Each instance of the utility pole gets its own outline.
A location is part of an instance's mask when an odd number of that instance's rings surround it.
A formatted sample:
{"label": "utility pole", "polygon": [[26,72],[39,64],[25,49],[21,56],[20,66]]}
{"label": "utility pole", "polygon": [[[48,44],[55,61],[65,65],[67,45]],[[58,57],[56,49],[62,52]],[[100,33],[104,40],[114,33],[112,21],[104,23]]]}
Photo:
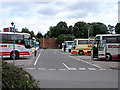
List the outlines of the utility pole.
{"label": "utility pole", "polygon": [[14,41],[13,44],[14,42],[13,47],[13,56],[12,54],[13,60],[13,64],[15,64],[15,27],[14,23],[12,21],[11,25],[13,26],[14,25],[14,28],[11,29],[14,29],[14,38],[13,39]]}
{"label": "utility pole", "polygon": [[43,50],[44,48],[44,34],[43,36]]}
{"label": "utility pole", "polygon": [[89,39],[89,34],[90,30],[89,32],[90,28],[89,26],[88,28],[88,37]]}

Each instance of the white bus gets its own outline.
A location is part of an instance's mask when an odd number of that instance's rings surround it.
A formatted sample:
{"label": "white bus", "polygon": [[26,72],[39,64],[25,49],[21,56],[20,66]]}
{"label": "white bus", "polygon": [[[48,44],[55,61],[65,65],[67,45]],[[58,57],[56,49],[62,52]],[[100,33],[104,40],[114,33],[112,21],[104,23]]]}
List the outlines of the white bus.
{"label": "white bus", "polygon": [[101,35],[96,35],[96,36],[93,43],[91,52],[91,56],[94,60],[94,58],[100,59],[113,60],[120,60],[120,34],[105,34]]}
{"label": "white bus", "polygon": [[62,51],[67,52],[71,52],[72,45],[73,41],[64,41],[66,42],[62,43]]}
{"label": "white bus", "polygon": [[9,57],[7,58],[13,58],[14,54],[13,51],[14,53],[13,48],[13,46],[14,42],[13,44],[14,38],[15,40],[15,58],[17,58],[27,56],[31,56],[32,54],[32,52],[30,42],[30,35],[27,33],[15,33],[15,38],[14,37],[14,33],[12,32],[0,32],[0,57],[5,58]]}

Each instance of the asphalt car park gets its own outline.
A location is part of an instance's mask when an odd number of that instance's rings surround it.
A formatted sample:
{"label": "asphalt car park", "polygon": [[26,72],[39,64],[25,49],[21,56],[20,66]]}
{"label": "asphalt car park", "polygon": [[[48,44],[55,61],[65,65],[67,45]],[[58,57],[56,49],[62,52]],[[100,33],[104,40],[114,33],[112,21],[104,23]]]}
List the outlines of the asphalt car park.
{"label": "asphalt car park", "polygon": [[[103,60],[95,59],[93,60],[90,55],[73,55],[70,53],[63,52],[59,49],[56,49],[56,50],[61,52],[62,54],[72,57],[72,58],[76,58],[76,60],[79,60],[77,61],[82,60],[83,60],[90,63],[100,66],[107,69],[119,69],[119,65],[120,61],[113,60],[111,61]],[[15,60],[15,65],[24,67],[27,66],[28,66],[34,63],[42,49],[41,49],[37,51],[37,55],[35,57],[34,52],[31,57],[17,58],[19,59]],[[9,58],[5,58],[2,60],[5,60],[5,62],[12,63],[13,63],[13,60]]]}

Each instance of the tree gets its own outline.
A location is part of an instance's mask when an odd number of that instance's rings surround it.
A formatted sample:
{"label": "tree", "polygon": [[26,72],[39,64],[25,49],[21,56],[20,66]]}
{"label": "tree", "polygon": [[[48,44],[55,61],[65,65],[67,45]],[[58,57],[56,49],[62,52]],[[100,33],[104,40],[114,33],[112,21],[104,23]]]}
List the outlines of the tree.
{"label": "tree", "polygon": [[35,37],[35,35],[33,31],[32,31],[28,33],[32,36],[30,37]]}
{"label": "tree", "polygon": [[88,36],[88,27],[87,29],[88,24],[84,22],[80,22],[82,21],[75,23],[73,31],[75,37],[78,38],[87,38]]}
{"label": "tree", "polygon": [[30,32],[26,27],[21,29],[23,30],[20,32],[25,33],[29,33]]}
{"label": "tree", "polygon": [[40,33],[42,32],[38,32],[36,36],[38,39],[39,37],[39,39],[43,37],[44,36]]}
{"label": "tree", "polygon": [[107,28],[108,27],[104,24],[99,22],[93,22],[95,23],[91,23],[92,32],[92,36],[96,36],[96,34],[107,34],[108,33]]}
{"label": "tree", "polygon": [[66,35],[64,34],[60,34],[56,40],[57,43],[62,44],[64,41],[66,37]]}
{"label": "tree", "polygon": [[120,23],[117,23],[115,27],[115,30],[116,34],[120,34]]}
{"label": "tree", "polygon": [[108,25],[108,31],[109,33],[110,31],[111,35],[114,30],[114,26]]}
{"label": "tree", "polygon": [[68,34],[69,33],[67,24],[66,23],[66,22],[61,21],[55,26],[50,26],[49,30],[50,29],[51,30],[47,32],[47,35],[50,37],[57,37],[61,34]]}

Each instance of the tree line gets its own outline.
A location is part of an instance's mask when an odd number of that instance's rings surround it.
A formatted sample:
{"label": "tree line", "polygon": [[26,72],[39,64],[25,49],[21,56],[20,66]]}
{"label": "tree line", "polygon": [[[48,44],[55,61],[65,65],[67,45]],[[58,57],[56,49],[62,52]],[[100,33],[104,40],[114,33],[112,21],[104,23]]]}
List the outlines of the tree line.
{"label": "tree line", "polygon": [[[91,36],[95,36],[97,34],[112,34],[114,31],[116,34],[120,34],[120,23],[118,23],[114,26],[110,25],[106,26],[104,23],[98,22],[87,23],[83,21],[76,22],[73,27],[72,25],[68,26],[66,22],[61,21],[55,26],[50,26],[49,31],[47,31],[47,32],[44,36],[46,38],[57,38],[57,43],[61,44],[63,42],[69,40],[73,40],[75,38],[88,38],[88,35],[89,37]],[[39,31],[35,36],[34,31],[30,31],[26,28],[22,28],[22,31],[21,32],[29,33],[32,36],[30,37],[35,37],[37,41],[41,42],[40,41],[40,39],[43,38],[43,35],[42,35],[40,31]],[[89,35],[88,34],[89,31]]]}

